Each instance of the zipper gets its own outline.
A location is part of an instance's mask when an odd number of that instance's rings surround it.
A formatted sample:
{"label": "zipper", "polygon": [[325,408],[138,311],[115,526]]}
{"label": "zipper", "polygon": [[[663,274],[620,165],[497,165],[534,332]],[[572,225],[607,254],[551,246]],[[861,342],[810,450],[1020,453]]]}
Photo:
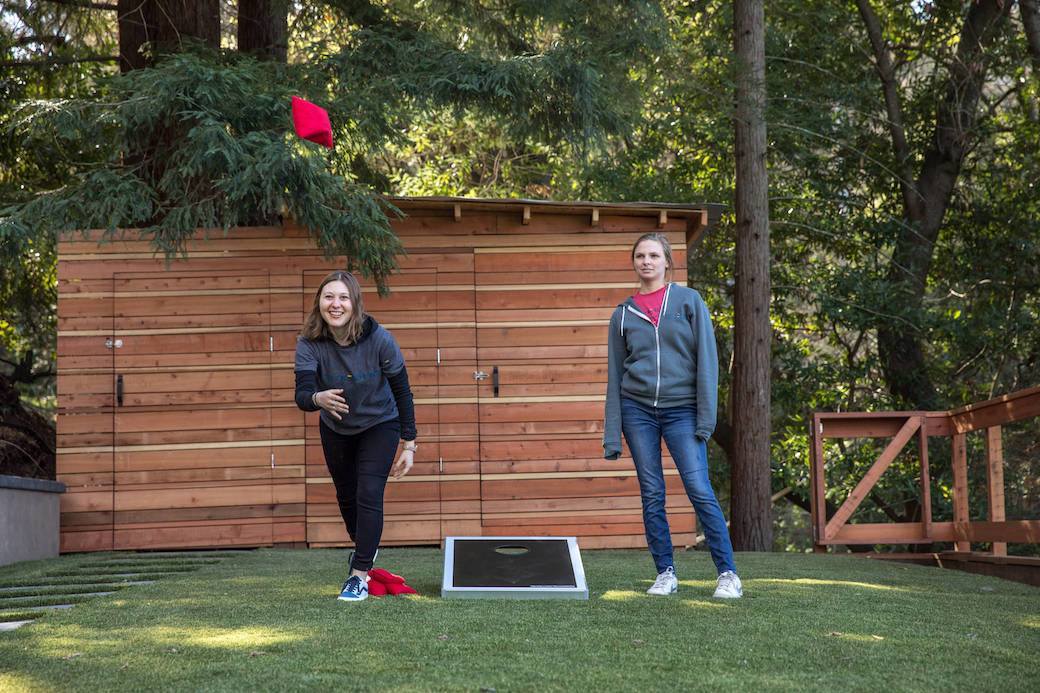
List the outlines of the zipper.
{"label": "zipper", "polygon": [[659,398],[661,371],[660,366],[660,348],[659,327],[661,320],[666,313],[667,302],[671,284],[668,284],[659,316],[658,323],[655,325],[651,319],[628,304],[625,308],[631,311],[636,315],[650,323],[654,327],[656,356],[656,365],[657,373],[655,391],[655,397],[653,406],[657,407]]}

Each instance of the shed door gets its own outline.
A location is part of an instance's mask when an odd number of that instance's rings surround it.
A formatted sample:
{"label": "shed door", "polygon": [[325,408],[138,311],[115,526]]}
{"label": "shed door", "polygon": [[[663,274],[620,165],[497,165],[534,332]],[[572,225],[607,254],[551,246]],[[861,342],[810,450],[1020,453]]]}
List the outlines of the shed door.
{"label": "shed door", "polygon": [[[645,545],[638,486],[629,454],[616,461],[603,460],[601,440],[607,372],[607,331],[612,309],[635,289],[627,250],[640,232],[617,233],[619,245],[593,248],[586,246],[477,248],[475,255],[477,340],[479,368],[490,375],[479,387],[479,405],[483,535],[579,536],[584,548]],[[670,460],[665,465],[671,528],[677,543],[690,543],[694,517]],[[676,266],[685,268],[684,245],[674,244]],[[675,280],[686,279],[683,269]]]}
{"label": "shed door", "polygon": [[[366,312],[392,332],[402,350],[408,369],[416,406],[416,417],[419,430],[419,447],[413,470],[401,480],[389,480],[384,497],[384,526],[381,545],[408,544],[437,544],[441,537],[440,444],[435,432],[439,427],[440,408],[438,404],[438,300],[436,271],[424,268],[420,271],[405,271],[390,278],[390,296],[380,297],[373,283],[360,277]],[[307,541],[312,546],[342,546],[350,543],[335,497],[335,490],[326,468],[319,435],[319,416],[317,412],[306,414],[307,522]],[[311,309],[315,292],[328,271],[305,271],[301,296],[301,322]]]}
{"label": "shed door", "polygon": [[[276,479],[294,471],[276,467],[272,453],[270,283],[266,269],[242,274],[211,272],[117,273],[114,278],[114,373],[117,395],[114,411],[115,549],[270,544],[274,541],[274,516],[293,509],[282,504]],[[290,514],[302,515],[302,507]]]}

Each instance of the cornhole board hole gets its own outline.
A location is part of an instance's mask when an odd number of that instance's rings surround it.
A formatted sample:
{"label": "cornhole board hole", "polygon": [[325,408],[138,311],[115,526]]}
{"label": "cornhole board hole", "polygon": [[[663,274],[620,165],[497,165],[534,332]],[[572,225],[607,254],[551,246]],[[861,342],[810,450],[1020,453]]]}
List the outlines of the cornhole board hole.
{"label": "cornhole board hole", "polygon": [[445,558],[442,587],[442,598],[572,599],[588,600],[588,591],[576,537],[447,537],[445,541]]}

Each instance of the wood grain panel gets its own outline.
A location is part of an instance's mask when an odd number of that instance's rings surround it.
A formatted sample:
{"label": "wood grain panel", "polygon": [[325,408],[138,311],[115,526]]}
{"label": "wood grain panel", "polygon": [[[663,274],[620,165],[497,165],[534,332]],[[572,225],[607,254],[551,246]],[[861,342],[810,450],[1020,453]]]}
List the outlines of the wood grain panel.
{"label": "wood grain panel", "polygon": [[[323,258],[307,230],[288,223],[283,228],[257,227],[203,233],[189,244],[189,260],[167,264],[131,231],[119,242],[98,244],[99,232],[69,235],[59,242],[58,431],[59,473],[70,487],[62,500],[62,551],[160,547],[249,546],[308,540],[313,547],[348,543],[318,444],[315,416],[305,416],[292,405],[292,357],[300,324],[310,305],[315,278],[347,264],[343,258]],[[531,225],[522,224],[520,212],[488,207],[465,210],[457,223],[448,210],[408,207],[412,216],[392,223],[411,254],[400,258],[401,273],[390,278],[391,294],[383,298],[363,279],[367,309],[396,336],[407,359],[416,396],[421,447],[411,479],[388,485],[386,544],[439,543],[442,536],[488,533],[575,534],[583,547],[644,546],[638,494],[629,460],[600,460],[607,322],[612,308],[635,288],[628,253],[636,236],[657,228],[657,210],[601,212],[597,227],[580,205],[567,210],[533,208]],[[694,525],[688,502],[671,474],[668,501],[676,545],[692,542]],[[664,228],[675,248],[678,281],[685,280],[685,218],[670,218]],[[477,383],[472,373],[499,366],[499,397],[493,395],[490,379]],[[116,402],[116,375],[122,375],[122,405]],[[105,348],[106,338],[122,338],[119,350]]]}

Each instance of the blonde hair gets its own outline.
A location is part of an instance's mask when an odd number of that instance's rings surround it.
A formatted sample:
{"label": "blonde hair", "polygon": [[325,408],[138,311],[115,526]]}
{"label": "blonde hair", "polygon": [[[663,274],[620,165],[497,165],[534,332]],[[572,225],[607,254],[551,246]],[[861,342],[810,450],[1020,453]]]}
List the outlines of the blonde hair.
{"label": "blonde hair", "polygon": [[356,278],[350,272],[338,270],[329,274],[323,279],[314,296],[312,308],[305,320],[300,334],[303,338],[312,340],[323,339],[335,340],[334,335],[321,315],[320,304],[321,296],[326,285],[335,281],[340,281],[347,287],[352,309],[351,315],[346,324],[346,337],[348,343],[354,343],[361,337],[364,321],[364,309],[360,286]]}
{"label": "blonde hair", "polygon": [[657,241],[661,246],[667,265],[666,279],[670,282],[673,278],[674,274],[674,265],[671,246],[667,236],[659,232],[648,232],[639,237],[631,248],[630,258],[633,263],[636,250],[641,243],[645,241]]}

